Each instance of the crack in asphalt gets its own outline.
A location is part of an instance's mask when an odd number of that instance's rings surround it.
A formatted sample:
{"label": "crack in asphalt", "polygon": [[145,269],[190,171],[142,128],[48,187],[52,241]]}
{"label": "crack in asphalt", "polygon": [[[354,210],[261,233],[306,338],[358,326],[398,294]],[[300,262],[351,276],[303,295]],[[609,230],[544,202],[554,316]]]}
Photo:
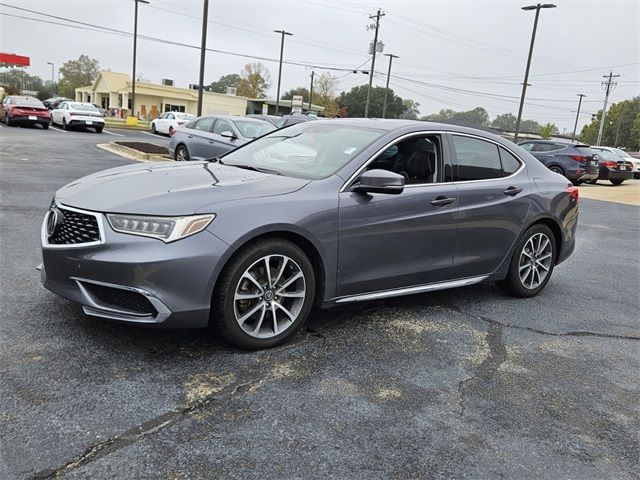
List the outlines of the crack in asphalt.
{"label": "crack in asphalt", "polygon": [[490,323],[487,332],[485,339],[489,347],[489,352],[477,369],[475,374],[468,378],[461,380],[458,384],[460,415],[460,419],[464,416],[466,408],[466,397],[467,385],[473,381],[480,379],[486,383],[490,381],[507,358],[507,350],[502,337],[503,326],[497,323]]}
{"label": "crack in asphalt", "polygon": [[57,468],[42,470],[27,478],[34,480],[54,479],[62,476],[70,471],[97,460],[134,443],[149,435],[169,427],[185,417],[205,407],[214,400],[231,396],[263,381],[265,377],[259,377],[239,384],[230,390],[216,393],[206,397],[199,401],[165,413],[128,430],[123,433],[87,448],[81,455]]}
{"label": "crack in asphalt", "polygon": [[504,322],[484,316],[477,316],[454,305],[444,303],[440,304],[451,310],[477,320],[480,320],[490,324],[498,325],[504,328],[511,328],[519,330],[526,331],[543,335],[561,337],[565,336],[586,337],[592,337],[605,338],[636,341],[640,340],[640,336],[628,335],[620,335],[586,331],[571,331],[559,333],[555,332],[551,332],[539,329],[512,324]]}

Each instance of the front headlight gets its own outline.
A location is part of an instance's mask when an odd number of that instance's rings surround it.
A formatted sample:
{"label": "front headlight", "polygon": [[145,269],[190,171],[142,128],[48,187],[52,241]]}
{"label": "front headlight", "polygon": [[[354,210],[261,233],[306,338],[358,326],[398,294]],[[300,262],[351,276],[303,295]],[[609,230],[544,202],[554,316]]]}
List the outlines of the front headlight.
{"label": "front headlight", "polygon": [[199,215],[179,217],[158,217],[131,215],[107,214],[108,222],[114,230],[121,233],[150,237],[159,239],[167,243],[181,239],[197,233],[205,229],[212,222],[216,214]]}

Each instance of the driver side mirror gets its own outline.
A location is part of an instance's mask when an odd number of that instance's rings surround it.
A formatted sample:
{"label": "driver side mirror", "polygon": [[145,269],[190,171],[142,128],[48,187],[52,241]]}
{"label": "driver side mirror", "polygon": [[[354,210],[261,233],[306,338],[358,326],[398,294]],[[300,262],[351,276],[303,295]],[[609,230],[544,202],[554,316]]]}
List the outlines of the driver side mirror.
{"label": "driver side mirror", "polygon": [[363,173],[359,179],[359,183],[354,186],[354,190],[358,192],[366,193],[399,194],[403,192],[405,184],[405,178],[401,175],[387,170],[379,169],[373,169]]}
{"label": "driver side mirror", "polygon": [[222,131],[220,134],[221,136],[226,138],[237,139],[237,137],[233,132],[229,131]]}

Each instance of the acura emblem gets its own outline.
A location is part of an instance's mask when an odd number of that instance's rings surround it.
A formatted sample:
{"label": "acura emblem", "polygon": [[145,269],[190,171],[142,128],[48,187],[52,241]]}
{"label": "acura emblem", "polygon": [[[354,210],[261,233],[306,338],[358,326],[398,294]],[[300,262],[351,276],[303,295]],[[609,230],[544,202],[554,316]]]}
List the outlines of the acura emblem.
{"label": "acura emblem", "polygon": [[57,228],[63,221],[64,217],[61,211],[54,207],[50,209],[49,214],[47,221],[47,227],[46,229],[48,238],[51,238],[54,234]]}

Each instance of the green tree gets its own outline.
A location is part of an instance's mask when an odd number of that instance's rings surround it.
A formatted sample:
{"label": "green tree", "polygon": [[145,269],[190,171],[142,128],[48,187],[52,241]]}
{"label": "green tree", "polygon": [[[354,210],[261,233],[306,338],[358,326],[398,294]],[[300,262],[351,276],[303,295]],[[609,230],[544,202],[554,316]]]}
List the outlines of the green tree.
{"label": "green tree", "polygon": [[270,85],[270,74],[263,64],[258,62],[253,62],[245,65],[240,75],[241,79],[238,85],[237,95],[244,96],[250,98],[264,98]]}
{"label": "green tree", "polygon": [[468,126],[486,126],[489,122],[489,113],[482,107],[477,107],[472,110],[457,112],[451,109],[443,109],[437,114],[432,114],[421,118],[424,120],[440,122],[445,122]]}
{"label": "green tree", "polygon": [[538,134],[540,131],[541,127],[539,123],[533,120],[522,120],[520,126],[520,132],[523,133],[533,133]]}
{"label": "green tree", "polygon": [[419,112],[419,103],[414,101],[410,99],[403,99],[403,105],[405,109],[404,112],[397,118],[412,120],[417,120]]}
{"label": "green tree", "polygon": [[491,126],[495,128],[511,131],[515,130],[515,127],[517,119],[516,116],[511,113],[504,113],[506,114],[499,115],[492,121]]}
{"label": "green tree", "polygon": [[43,82],[40,77],[28,74],[21,69],[14,68],[0,73],[0,84],[8,86],[13,91],[30,90],[37,91],[43,88]]}
{"label": "green tree", "polygon": [[[640,112],[640,95],[631,99],[611,104],[606,115],[601,144],[609,146],[618,146],[626,148],[635,149],[639,148],[637,135],[634,138],[633,131],[636,118]],[[583,127],[579,137],[581,141],[590,144],[596,144],[600,125],[600,121],[602,114],[602,110],[599,110],[591,122]]]}
{"label": "green tree", "polygon": [[238,74],[228,74],[220,77],[218,81],[215,81],[210,84],[211,90],[213,92],[226,94],[228,87],[237,87],[241,80],[241,76]]}
{"label": "green tree", "polygon": [[640,150],[640,112],[635,118],[630,131],[630,137],[626,147],[630,149],[635,151]]}
{"label": "green tree", "polygon": [[58,92],[61,96],[65,96],[71,98],[75,98],[75,88],[91,85],[94,81],[98,74],[100,69],[98,60],[90,58],[89,56],[83,54],[76,60],[70,60],[66,62],[60,67],[59,72],[62,77],[58,85]]}
{"label": "green tree", "polygon": [[558,134],[559,132],[558,128],[557,127],[554,123],[548,123],[543,125],[540,127],[540,131],[539,133],[543,140],[544,139],[549,139]]}
{"label": "green tree", "polygon": [[[291,100],[295,95],[299,95],[303,97],[303,102],[306,104],[309,98],[309,90],[304,87],[296,87],[298,88],[291,89],[287,91],[281,95],[281,99],[286,100]],[[316,98],[315,91],[314,93],[314,101]]]}
{"label": "green tree", "polygon": [[[363,117],[365,107],[368,85],[354,87],[348,92],[342,92],[336,99],[336,103],[339,109],[346,108],[346,112],[349,117]],[[371,91],[369,110],[369,117],[374,118],[380,118],[382,115],[382,111],[385,87],[373,87]],[[398,118],[405,110],[402,98],[394,94],[393,90],[389,89],[386,116],[388,118]]]}

